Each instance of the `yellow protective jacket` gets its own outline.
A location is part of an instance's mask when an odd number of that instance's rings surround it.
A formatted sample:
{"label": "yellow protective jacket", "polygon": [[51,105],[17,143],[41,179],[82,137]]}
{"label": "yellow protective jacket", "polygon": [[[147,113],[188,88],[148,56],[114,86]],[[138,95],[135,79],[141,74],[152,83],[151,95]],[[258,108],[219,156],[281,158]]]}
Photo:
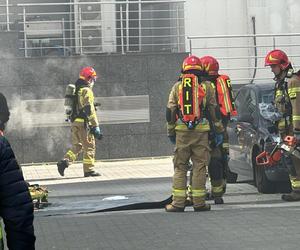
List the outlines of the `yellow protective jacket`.
{"label": "yellow protective jacket", "polygon": [[[216,119],[215,109],[217,105],[215,96],[215,92],[214,87],[212,82],[206,81],[201,82],[206,94],[203,101],[204,108],[208,111],[217,131],[216,132],[220,133],[224,130],[222,125],[220,121]],[[169,95],[167,107],[170,111],[172,117],[176,117],[177,112],[178,108],[179,98],[179,86],[182,82],[178,81],[173,86]],[[168,136],[174,135],[176,131],[192,131],[177,117],[177,119],[172,119],[172,121],[168,121],[167,126],[167,130]],[[200,132],[206,132],[210,131],[209,121],[204,117],[198,125],[193,130]]]}
{"label": "yellow protective jacket", "polygon": [[300,78],[298,74],[295,74],[289,79],[288,84],[288,94],[291,102],[292,108],[292,119],[293,129],[296,130],[300,131]]}
{"label": "yellow protective jacket", "polygon": [[[78,109],[80,114],[83,111],[86,115],[88,122],[89,125],[93,127],[95,127],[99,125],[97,116],[94,104],[94,94],[91,88],[87,86],[85,87],[81,87],[78,92]],[[84,120],[82,117],[74,119],[77,122],[84,122]],[[89,110],[87,113],[86,110]]]}
{"label": "yellow protective jacket", "polygon": [[294,74],[289,78],[287,78],[287,85],[284,81],[286,80],[282,77],[277,80],[275,90],[275,104],[277,109],[284,117],[279,121],[277,125],[278,129],[281,134],[293,134],[293,129],[300,130],[300,78],[298,74]]}

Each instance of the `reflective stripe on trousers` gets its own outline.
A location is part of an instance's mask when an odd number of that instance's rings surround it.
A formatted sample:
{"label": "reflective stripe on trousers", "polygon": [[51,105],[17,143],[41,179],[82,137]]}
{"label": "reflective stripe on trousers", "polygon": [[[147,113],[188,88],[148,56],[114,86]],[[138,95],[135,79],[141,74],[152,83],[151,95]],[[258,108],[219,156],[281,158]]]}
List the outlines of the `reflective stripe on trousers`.
{"label": "reflective stripe on trousers", "polygon": [[175,197],[186,197],[186,189],[175,189],[173,188],[172,196],[173,195]]}
{"label": "reflective stripe on trousers", "polygon": [[67,155],[69,157],[71,161],[75,161],[76,159],[76,155],[70,150],[66,153],[66,157]]}
{"label": "reflective stripe on trousers", "polygon": [[290,180],[292,188],[293,190],[297,189],[295,190],[300,190],[300,180],[298,179],[297,178],[297,177],[290,176]]}
{"label": "reflective stripe on trousers", "polygon": [[222,184],[221,186],[216,186],[214,187],[213,185],[212,189],[212,193],[215,194],[219,194],[224,192],[224,188]]}
{"label": "reflective stripe on trousers", "polygon": [[192,197],[196,197],[203,198],[206,196],[206,189],[192,189]]}
{"label": "reflective stripe on trousers", "polygon": [[83,164],[87,164],[94,165],[95,161],[96,160],[92,159],[84,158],[83,160]]}

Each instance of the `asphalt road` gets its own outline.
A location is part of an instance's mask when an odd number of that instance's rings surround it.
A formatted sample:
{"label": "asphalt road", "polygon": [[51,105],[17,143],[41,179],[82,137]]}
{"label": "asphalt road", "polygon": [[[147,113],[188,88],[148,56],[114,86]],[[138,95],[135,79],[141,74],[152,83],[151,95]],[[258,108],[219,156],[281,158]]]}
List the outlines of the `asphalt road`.
{"label": "asphalt road", "polygon": [[196,213],[190,208],[186,209],[185,213],[166,213],[163,208],[97,213],[88,213],[104,208],[139,202],[164,200],[170,195],[171,187],[171,178],[143,179],[134,179],[114,181],[57,185],[49,186],[51,207],[35,212],[35,227],[37,239],[37,249],[79,249],[83,250],[100,249],[179,249],[294,249],[299,249],[299,244],[300,202],[292,203],[285,203],[280,200],[280,194],[265,195],[257,193],[256,188],[246,182],[247,176],[243,176],[240,183],[228,185],[224,205],[213,205],[211,212]]}

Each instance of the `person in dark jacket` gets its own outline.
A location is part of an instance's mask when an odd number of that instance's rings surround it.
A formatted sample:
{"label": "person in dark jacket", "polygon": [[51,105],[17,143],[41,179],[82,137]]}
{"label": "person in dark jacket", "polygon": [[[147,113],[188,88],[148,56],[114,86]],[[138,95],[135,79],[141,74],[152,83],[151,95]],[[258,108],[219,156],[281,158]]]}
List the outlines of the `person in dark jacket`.
{"label": "person in dark jacket", "polygon": [[36,239],[34,234],[33,219],[33,203],[28,188],[28,186],[23,177],[22,171],[16,159],[13,151],[8,141],[4,135],[5,124],[9,119],[9,113],[5,97],[0,92],[0,216],[3,220],[5,227],[6,236],[8,249],[13,250],[35,250],[35,241]]}
{"label": "person in dark jacket", "polygon": [[4,126],[5,124],[9,119],[10,114],[7,103],[5,96],[0,92],[0,130],[4,131]]}

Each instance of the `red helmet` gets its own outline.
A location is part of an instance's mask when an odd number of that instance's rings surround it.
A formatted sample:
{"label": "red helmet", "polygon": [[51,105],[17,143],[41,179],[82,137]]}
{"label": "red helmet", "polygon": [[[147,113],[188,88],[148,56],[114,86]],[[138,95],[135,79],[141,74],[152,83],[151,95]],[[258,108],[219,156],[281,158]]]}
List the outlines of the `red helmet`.
{"label": "red helmet", "polygon": [[88,82],[91,80],[96,81],[97,79],[97,74],[95,70],[93,69],[95,68],[89,67],[85,67],[80,71],[79,78],[84,80]]}
{"label": "red helmet", "polygon": [[289,66],[290,62],[285,52],[284,52],[280,50],[273,50],[269,52],[265,58],[265,66],[278,65],[280,65],[281,69],[283,70],[287,68]]}
{"label": "red helmet", "polygon": [[201,58],[200,58],[203,68],[209,75],[218,75],[219,68],[219,64],[217,60],[214,57],[210,56],[205,56]]}
{"label": "red helmet", "polygon": [[191,55],[193,56],[190,56],[184,59],[182,66],[182,70],[183,72],[189,70],[194,70],[192,69],[201,70],[202,68],[202,67],[200,59],[198,57]]}

